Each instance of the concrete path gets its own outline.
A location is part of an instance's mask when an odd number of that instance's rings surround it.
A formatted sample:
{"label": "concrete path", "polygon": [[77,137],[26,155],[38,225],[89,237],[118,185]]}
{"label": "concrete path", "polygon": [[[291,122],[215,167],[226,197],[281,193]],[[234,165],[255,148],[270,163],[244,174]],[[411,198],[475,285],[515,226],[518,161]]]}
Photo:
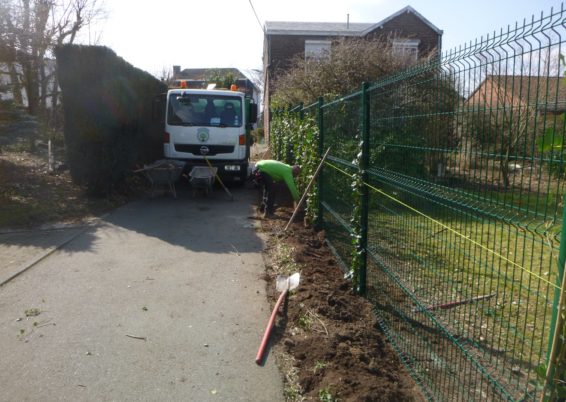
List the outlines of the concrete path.
{"label": "concrete path", "polygon": [[[192,197],[188,192],[180,194],[180,199],[160,198],[132,203],[117,210],[0,288],[0,400],[5,401],[280,401],[284,400],[281,375],[275,366],[273,356],[269,356],[264,367],[258,367],[254,360],[270,311],[265,294],[265,284],[261,278],[264,269],[261,255],[262,243],[256,232],[254,221],[248,219],[253,191],[243,189],[234,192],[236,202],[227,201],[225,194],[218,189],[208,197]],[[11,238],[9,246],[0,234],[0,266],[8,265],[1,252],[18,247],[18,239]],[[57,243],[52,239],[34,250],[48,250]],[[26,247],[34,241],[19,240]],[[11,265],[20,267],[26,258]],[[67,239],[60,233],[61,242]]]}

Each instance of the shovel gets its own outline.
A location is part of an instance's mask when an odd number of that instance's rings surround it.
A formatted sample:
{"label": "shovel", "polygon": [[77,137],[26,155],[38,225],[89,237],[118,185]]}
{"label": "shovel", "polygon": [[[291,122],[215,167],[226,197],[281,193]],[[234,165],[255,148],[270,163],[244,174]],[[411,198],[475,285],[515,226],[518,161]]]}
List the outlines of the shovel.
{"label": "shovel", "polygon": [[289,291],[298,287],[300,279],[300,273],[295,273],[289,277],[287,276],[278,275],[276,279],[276,289],[281,293],[276,303],[271,315],[258,351],[255,361],[258,365],[262,363],[264,352],[268,342],[275,319],[275,317],[279,308]]}

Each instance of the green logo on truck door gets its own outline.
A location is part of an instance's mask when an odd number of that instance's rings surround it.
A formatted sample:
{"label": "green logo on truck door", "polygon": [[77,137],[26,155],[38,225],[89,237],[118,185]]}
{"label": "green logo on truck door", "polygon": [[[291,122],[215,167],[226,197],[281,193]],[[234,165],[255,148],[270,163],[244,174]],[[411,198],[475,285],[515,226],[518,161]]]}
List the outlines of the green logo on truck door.
{"label": "green logo on truck door", "polygon": [[209,130],[205,128],[199,128],[197,132],[197,138],[200,142],[204,142],[208,141],[209,137]]}

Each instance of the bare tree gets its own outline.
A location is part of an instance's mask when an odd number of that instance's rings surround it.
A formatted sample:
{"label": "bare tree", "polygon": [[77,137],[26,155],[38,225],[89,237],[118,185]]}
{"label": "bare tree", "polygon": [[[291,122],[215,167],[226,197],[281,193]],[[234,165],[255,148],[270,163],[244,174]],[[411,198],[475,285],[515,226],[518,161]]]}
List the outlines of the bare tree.
{"label": "bare tree", "polygon": [[329,57],[315,58],[306,58],[302,55],[295,58],[290,69],[283,71],[276,72],[275,83],[274,100],[286,104],[296,104],[300,102],[310,102],[315,100],[320,96],[331,98],[351,92],[360,88],[361,82],[373,82],[379,78],[405,68],[412,62],[409,58],[394,53],[388,41],[383,41],[353,38],[336,40],[333,44]]}
{"label": "bare tree", "polygon": [[49,61],[53,59],[53,50],[55,46],[74,42],[79,31],[96,19],[104,16],[103,10],[100,4],[100,0],[0,0],[0,35],[0,60],[8,64],[15,102],[22,102],[19,88],[24,88],[27,99],[27,106],[30,114],[37,115],[45,113],[47,109],[47,99],[51,96],[51,104],[54,111],[58,103],[58,85],[53,67],[48,66]]}

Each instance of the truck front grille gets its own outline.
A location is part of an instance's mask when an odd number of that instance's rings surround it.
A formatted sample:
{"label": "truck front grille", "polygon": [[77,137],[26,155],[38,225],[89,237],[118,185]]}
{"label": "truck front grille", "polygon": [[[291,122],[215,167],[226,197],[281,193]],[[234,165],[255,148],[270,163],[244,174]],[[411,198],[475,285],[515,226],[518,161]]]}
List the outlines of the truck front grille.
{"label": "truck front grille", "polygon": [[195,144],[191,145],[185,144],[175,144],[175,151],[180,152],[187,153],[191,153],[195,155],[212,156],[220,154],[229,154],[234,152],[234,145],[211,145]]}

